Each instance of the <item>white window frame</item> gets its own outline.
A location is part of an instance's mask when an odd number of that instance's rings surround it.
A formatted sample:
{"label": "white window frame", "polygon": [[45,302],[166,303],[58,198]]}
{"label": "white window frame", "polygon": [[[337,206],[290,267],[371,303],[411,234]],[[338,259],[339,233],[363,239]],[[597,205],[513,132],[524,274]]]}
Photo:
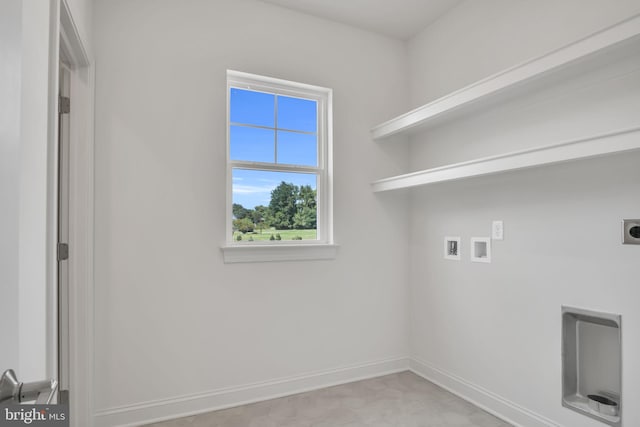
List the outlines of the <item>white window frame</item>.
{"label": "white window frame", "polygon": [[[226,201],[226,244],[222,247],[225,263],[240,262],[328,259],[334,258],[336,249],[333,239],[332,122],[332,89],[231,70],[227,70],[227,79],[226,162],[227,166]],[[232,88],[242,89],[315,100],[318,106],[318,126],[317,130],[318,150],[318,162],[317,167],[233,160],[230,157],[230,93]],[[251,242],[243,241],[237,242],[232,239],[233,229],[232,223],[233,187],[232,172],[234,168],[252,170],[317,174],[317,239],[296,241],[257,241]]]}

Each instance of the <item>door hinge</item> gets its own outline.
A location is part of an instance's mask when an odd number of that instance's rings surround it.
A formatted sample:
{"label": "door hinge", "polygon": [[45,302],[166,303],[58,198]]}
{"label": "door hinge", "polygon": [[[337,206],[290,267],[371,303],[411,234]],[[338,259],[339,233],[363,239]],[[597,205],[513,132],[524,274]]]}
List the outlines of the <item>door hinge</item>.
{"label": "door hinge", "polygon": [[58,103],[59,110],[59,114],[66,114],[70,113],[70,99],[69,97],[59,96],[59,105]]}
{"label": "door hinge", "polygon": [[57,250],[58,254],[57,258],[59,262],[60,261],[68,260],[69,256],[69,245],[66,243],[58,243],[58,247]]}

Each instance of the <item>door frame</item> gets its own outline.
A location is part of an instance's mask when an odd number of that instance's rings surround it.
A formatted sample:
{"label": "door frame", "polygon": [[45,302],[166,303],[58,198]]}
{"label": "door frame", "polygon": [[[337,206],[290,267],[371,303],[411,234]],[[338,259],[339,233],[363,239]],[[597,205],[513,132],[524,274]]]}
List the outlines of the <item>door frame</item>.
{"label": "door frame", "polygon": [[[53,0],[52,39],[54,66],[50,67],[50,88],[51,106],[56,104],[53,135],[57,149],[57,111],[60,57],[64,57],[70,68],[71,111],[69,117],[69,278],[69,357],[70,421],[72,427],[93,426],[93,398],[94,392],[93,379],[94,283],[93,279],[94,235],[94,135],[94,104],[95,70],[94,63],[74,22],[67,0]],[[55,173],[50,179],[54,183],[50,187],[52,204],[49,222],[56,234],[53,241],[57,247],[57,182],[57,154],[50,156],[50,166]],[[54,250],[56,258],[56,279],[57,275],[57,255]]]}

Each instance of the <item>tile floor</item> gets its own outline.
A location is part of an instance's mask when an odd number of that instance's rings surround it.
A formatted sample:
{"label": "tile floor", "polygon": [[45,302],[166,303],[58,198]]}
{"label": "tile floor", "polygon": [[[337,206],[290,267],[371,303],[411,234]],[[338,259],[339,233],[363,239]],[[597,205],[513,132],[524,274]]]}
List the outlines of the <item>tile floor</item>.
{"label": "tile floor", "polygon": [[506,427],[510,425],[418,376],[409,371],[327,388],[252,404],[149,425],[148,427],[344,427],[369,426],[421,427]]}

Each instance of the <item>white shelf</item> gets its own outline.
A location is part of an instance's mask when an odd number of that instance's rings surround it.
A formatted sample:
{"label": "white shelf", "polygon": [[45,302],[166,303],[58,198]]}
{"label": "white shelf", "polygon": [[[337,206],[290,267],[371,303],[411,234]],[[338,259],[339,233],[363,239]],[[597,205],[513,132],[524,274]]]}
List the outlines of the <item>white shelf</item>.
{"label": "white shelf", "polygon": [[416,172],[406,174],[379,180],[372,183],[373,191],[378,192],[401,189],[449,181],[486,175],[551,164],[595,157],[640,149],[640,127],[635,127],[605,134],[602,134],[546,146],[503,154]]}
{"label": "white shelf", "polygon": [[494,102],[505,96],[514,96],[521,90],[530,89],[532,84],[553,76],[570,76],[575,73],[582,73],[587,69],[598,66],[609,61],[607,53],[630,54],[640,45],[640,14],[571,44],[482,80],[413,110],[377,126],[370,130],[374,139],[382,140],[392,135],[422,129],[454,114],[469,112],[473,108],[481,107],[490,101]]}

